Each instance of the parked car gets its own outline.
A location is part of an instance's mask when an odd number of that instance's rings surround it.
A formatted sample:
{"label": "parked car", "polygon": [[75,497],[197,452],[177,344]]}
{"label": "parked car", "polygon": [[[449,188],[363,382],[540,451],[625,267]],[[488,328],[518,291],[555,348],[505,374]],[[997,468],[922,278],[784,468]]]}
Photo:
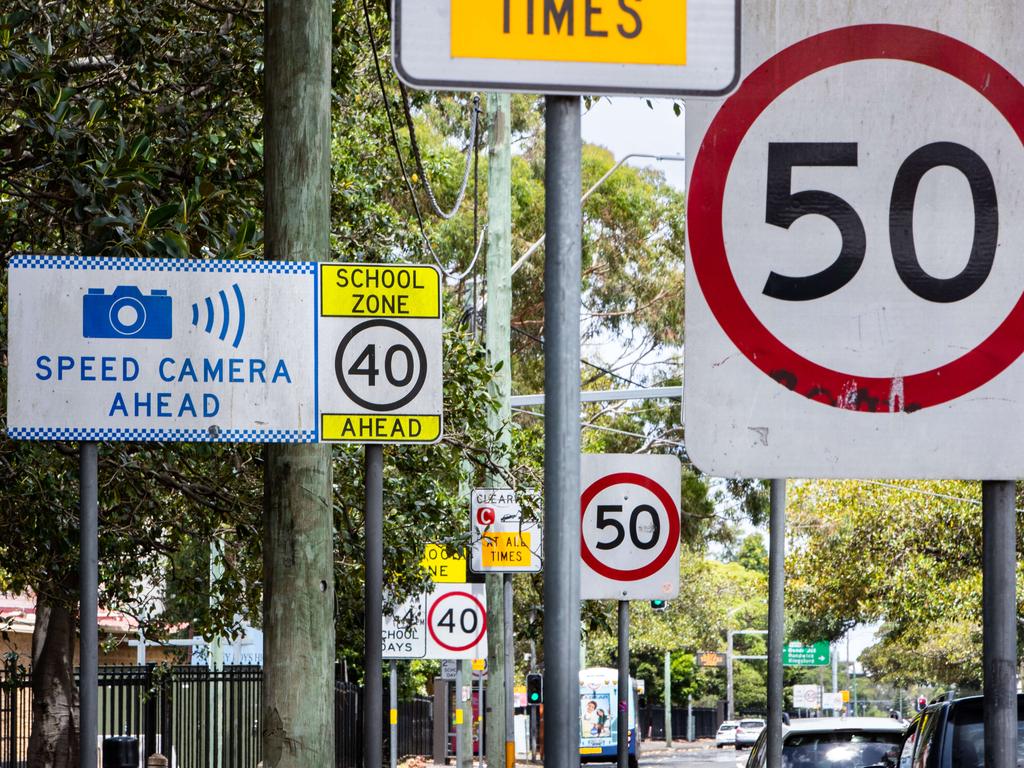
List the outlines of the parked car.
{"label": "parked car", "polygon": [[[915,717],[908,728],[899,761],[899,768],[979,768],[983,768],[985,758],[983,712],[983,696],[973,696],[956,699],[933,702]],[[1024,694],[1018,694],[1017,765],[1024,763]]]}
{"label": "parked car", "polygon": [[764,719],[741,719],[736,727],[734,741],[735,749],[740,750],[744,748],[753,746],[762,730],[766,727]]}
{"label": "parked car", "polygon": [[735,731],[740,721],[730,720],[726,720],[718,728],[715,739],[716,743],[716,747],[720,749],[726,745],[734,745],[735,741]]}
{"label": "parked car", "polygon": [[[897,720],[879,717],[824,717],[816,718],[793,719],[789,725],[783,725],[783,765],[804,768],[862,768],[875,767],[896,768],[906,725]],[[767,760],[767,732],[763,731],[758,738],[746,763],[746,768],[764,768]]]}

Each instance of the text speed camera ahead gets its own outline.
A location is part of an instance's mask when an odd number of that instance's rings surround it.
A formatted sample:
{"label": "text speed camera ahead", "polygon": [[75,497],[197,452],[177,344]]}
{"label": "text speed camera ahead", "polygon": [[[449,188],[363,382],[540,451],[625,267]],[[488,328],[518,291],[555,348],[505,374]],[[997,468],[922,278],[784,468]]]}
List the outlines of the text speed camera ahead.
{"label": "text speed camera ahead", "polygon": [[680,496],[681,471],[678,457],[665,455],[583,454],[581,467],[581,599],[645,600],[675,598],[679,592]]}
{"label": "text speed camera ahead", "polygon": [[319,410],[322,441],[358,443],[433,443],[441,440],[443,400],[442,359],[441,282],[439,271],[433,266],[324,263],[320,265],[319,378]]}
{"label": "text speed camera ahead", "polygon": [[686,295],[687,389],[684,400],[688,455],[707,474],[745,477],[1018,478],[1024,471],[1018,436],[1024,424],[1024,274],[1019,255],[1024,248],[1024,111],[1024,58],[1018,33],[1024,23],[1024,3],[992,0],[978,3],[860,1],[826,4],[810,15],[798,4],[745,1],[742,82],[726,101],[688,103],[686,129],[690,167]]}

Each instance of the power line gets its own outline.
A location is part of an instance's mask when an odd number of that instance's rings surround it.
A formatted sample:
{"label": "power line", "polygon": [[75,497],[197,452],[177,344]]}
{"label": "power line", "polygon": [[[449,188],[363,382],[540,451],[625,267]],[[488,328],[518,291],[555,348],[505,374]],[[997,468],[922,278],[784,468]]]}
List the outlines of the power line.
{"label": "power line", "polygon": [[[460,273],[449,271],[442,263],[428,238],[424,221],[401,151],[394,122],[388,102],[388,95],[380,64],[375,37],[366,0],[361,0],[378,82],[380,88],[392,144],[396,154],[402,176],[410,196],[422,239],[427,251],[443,274],[450,279],[458,281],[472,273],[480,253],[478,249],[466,270]],[[474,108],[477,120],[479,113],[479,97],[475,97]]]}
{"label": "power line", "polygon": [[[605,367],[592,363],[585,359],[581,358],[581,363],[584,365],[616,378],[633,386],[642,388],[644,385]],[[512,331],[517,333],[539,344],[543,350],[545,341],[540,337],[534,335],[515,326],[512,326]]]}

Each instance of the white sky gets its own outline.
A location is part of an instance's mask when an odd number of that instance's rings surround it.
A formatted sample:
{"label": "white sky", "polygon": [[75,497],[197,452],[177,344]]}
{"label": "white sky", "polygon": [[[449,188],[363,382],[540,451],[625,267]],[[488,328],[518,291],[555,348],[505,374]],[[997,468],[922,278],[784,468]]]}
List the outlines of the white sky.
{"label": "white sky", "polygon": [[[582,120],[582,134],[585,142],[601,145],[611,150],[617,160],[629,153],[684,156],[685,151],[684,119],[674,114],[672,100],[652,98],[653,109],[648,107],[645,98],[601,97],[589,111],[585,111]],[[664,172],[669,183],[681,190],[685,184],[685,163],[677,161],[659,161],[643,158],[629,160],[632,165],[656,168]]]}

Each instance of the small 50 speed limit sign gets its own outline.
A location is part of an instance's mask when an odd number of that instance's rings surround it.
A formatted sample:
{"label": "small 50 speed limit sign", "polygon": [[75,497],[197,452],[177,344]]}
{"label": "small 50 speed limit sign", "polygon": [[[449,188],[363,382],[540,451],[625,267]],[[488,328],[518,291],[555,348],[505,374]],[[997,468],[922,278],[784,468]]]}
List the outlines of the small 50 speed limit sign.
{"label": "small 50 speed limit sign", "polygon": [[681,471],[678,457],[665,455],[600,454],[583,454],[581,468],[581,598],[627,600],[676,598],[679,590],[680,498]]}
{"label": "small 50 speed limit sign", "polygon": [[689,186],[685,420],[688,452],[699,468],[714,476],[1019,478],[1024,466],[1016,435],[1024,423],[1024,186],[1024,57],[1017,32],[1024,24],[1024,4],[997,0],[956,4],[932,0],[910,3],[864,0],[855,3],[771,5],[749,0],[744,5],[744,75],[738,90],[724,102],[687,105],[687,156],[694,158]]}
{"label": "small 50 speed limit sign", "polygon": [[442,437],[442,338],[440,273],[435,267],[417,265],[346,264],[320,264],[319,275],[319,407],[321,440],[329,442],[377,443],[435,443]]}

